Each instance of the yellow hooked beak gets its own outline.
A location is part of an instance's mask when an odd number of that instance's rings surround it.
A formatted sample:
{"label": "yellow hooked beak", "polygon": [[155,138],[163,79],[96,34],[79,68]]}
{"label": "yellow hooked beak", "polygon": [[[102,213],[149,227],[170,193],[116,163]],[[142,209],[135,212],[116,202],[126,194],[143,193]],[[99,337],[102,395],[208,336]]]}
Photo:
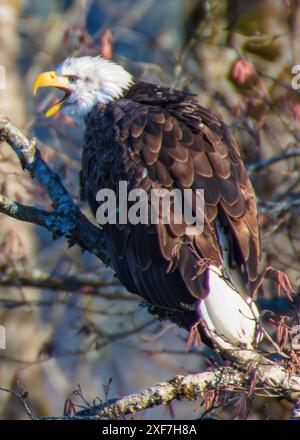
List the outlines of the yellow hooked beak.
{"label": "yellow hooked beak", "polygon": [[65,91],[65,94],[61,100],[48,109],[44,116],[51,117],[64,106],[66,100],[73,90],[70,86],[70,79],[66,76],[58,76],[55,71],[50,71],[48,72],[44,72],[38,75],[33,84],[33,94],[36,95],[38,89],[42,87],[54,87],[59,89]]}

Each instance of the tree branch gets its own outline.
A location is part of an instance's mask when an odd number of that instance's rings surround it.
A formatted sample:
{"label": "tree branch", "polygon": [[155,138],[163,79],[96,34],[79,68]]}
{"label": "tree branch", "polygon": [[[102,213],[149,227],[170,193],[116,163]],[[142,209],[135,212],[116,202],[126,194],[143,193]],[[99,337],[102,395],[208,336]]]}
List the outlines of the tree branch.
{"label": "tree branch", "polygon": [[198,396],[205,400],[209,391],[216,393],[213,400],[217,400],[217,394],[223,390],[230,392],[246,391],[250,394],[271,397],[285,398],[296,405],[300,398],[300,377],[289,372],[277,363],[269,360],[255,351],[238,350],[232,351],[225,351],[223,355],[234,362],[234,367],[222,367],[211,371],[185,376],[177,376],[172,380],[155,385],[147,390],[117,399],[77,412],[76,417],[97,417],[119,418],[123,415],[132,414],[157,405],[166,405],[175,399],[195,400]]}
{"label": "tree branch", "polygon": [[254,174],[265,168],[266,168],[278,162],[292,158],[299,157],[300,155],[300,151],[299,147],[294,149],[290,149],[268,159],[266,159],[253,163],[246,165],[246,169],[249,174]]}
{"label": "tree branch", "polygon": [[[79,411],[74,416],[58,417],[68,419],[78,418],[93,419],[103,418],[116,419],[122,418],[126,415],[133,414],[160,405],[166,406],[174,400],[195,400],[201,397],[207,406],[218,403],[219,392],[224,391],[235,393],[245,391],[248,396],[260,396],[281,398],[284,396],[294,403],[298,409],[297,403],[300,397],[300,377],[290,374],[278,365],[255,352],[237,351],[230,356],[237,364],[233,367],[223,367],[197,374],[192,374],[184,376],[178,376],[168,381],[160,383],[146,390],[116,399],[109,399],[104,403],[92,406]],[[294,419],[298,414],[295,409]]]}
{"label": "tree branch", "polygon": [[166,406],[174,400],[186,399],[187,400],[194,400],[200,397],[206,401],[206,394],[211,390],[215,391],[225,389],[228,391],[241,391],[241,387],[245,385],[247,380],[244,374],[230,367],[225,367],[201,373],[182,376],[178,376],[168,381],[162,382],[147,389],[118,399],[110,399],[106,402],[77,412],[75,416],[60,417],[65,419],[80,418],[89,418],[93,419],[104,418],[115,419],[122,418],[126,415],[133,414],[153,407],[162,405]]}
{"label": "tree branch", "polygon": [[[85,274],[74,274],[62,275],[54,273],[49,273],[36,269],[31,271],[29,270],[22,271],[13,269],[0,273],[0,286],[15,287],[20,287],[43,288],[60,292],[70,292],[80,294],[96,296],[105,299],[114,301],[119,300],[134,302],[141,301],[138,297],[123,290],[122,286],[117,278],[104,279],[98,275],[89,273]],[[16,306],[26,304],[26,301],[8,301],[2,300],[9,305]],[[115,288],[113,292],[109,292],[106,288],[110,289],[111,287]]]}
{"label": "tree branch", "polygon": [[53,233],[54,237],[64,236],[68,241],[70,245],[76,244],[95,255],[107,264],[109,264],[109,255],[105,245],[105,239],[101,229],[93,224],[87,219],[74,202],[62,183],[58,175],[52,171],[42,158],[37,146],[37,141],[34,139],[30,141],[13,125],[7,117],[0,115],[0,141],[4,141],[8,143],[17,155],[24,170],[28,170],[33,178],[37,180],[45,189],[49,195],[54,205],[54,212],[49,212],[26,206],[1,196],[0,201],[0,211],[12,217],[20,220],[37,224],[46,228]]}
{"label": "tree branch", "polygon": [[290,401],[296,403],[300,398],[300,376],[292,372],[286,366],[282,365],[278,362],[274,362],[254,350],[249,350],[238,349],[234,350],[228,350],[221,352],[224,357],[234,362],[234,364],[239,370],[247,373],[252,372],[255,382],[279,397],[285,398]]}

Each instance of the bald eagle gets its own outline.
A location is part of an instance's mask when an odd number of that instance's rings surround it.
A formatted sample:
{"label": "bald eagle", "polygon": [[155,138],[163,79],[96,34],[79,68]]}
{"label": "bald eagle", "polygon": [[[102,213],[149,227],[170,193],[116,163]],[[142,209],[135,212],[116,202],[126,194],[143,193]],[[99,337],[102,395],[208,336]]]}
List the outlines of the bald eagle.
{"label": "bald eagle", "polygon": [[204,190],[204,228],[200,234],[186,234],[186,223],[177,224],[172,214],[168,225],[160,219],[158,224],[133,224],[109,223],[103,226],[115,271],[122,284],[132,293],[142,296],[151,305],[150,310],[161,318],[171,320],[189,331],[198,325],[203,340],[210,345],[225,348],[234,346],[251,347],[257,342],[259,312],[251,296],[251,287],[257,278],[260,247],[255,194],[244,167],[236,141],[220,115],[200,105],[195,95],[168,87],[137,81],[122,66],[99,57],[68,58],[53,71],[41,73],[33,83],[34,94],[41,87],[54,87],[65,92],[63,98],[47,110],[46,116],[51,116],[60,110],[65,114],[83,122],[85,126],[85,138],[82,153],[81,186],[83,195],[88,201],[91,211],[95,216],[98,206],[96,195],[100,188],[108,188],[118,192],[118,182],[127,181],[130,188],[141,188],[149,192],[152,188]]}

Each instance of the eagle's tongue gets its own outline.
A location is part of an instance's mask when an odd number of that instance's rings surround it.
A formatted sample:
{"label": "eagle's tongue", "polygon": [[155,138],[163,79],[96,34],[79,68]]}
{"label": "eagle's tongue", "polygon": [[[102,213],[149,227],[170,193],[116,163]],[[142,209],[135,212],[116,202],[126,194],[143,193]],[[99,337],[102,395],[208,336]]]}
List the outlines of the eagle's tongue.
{"label": "eagle's tongue", "polygon": [[46,117],[50,117],[52,116],[63,107],[65,101],[69,94],[67,93],[65,93],[61,100],[60,100],[55,104],[48,109],[45,114]]}

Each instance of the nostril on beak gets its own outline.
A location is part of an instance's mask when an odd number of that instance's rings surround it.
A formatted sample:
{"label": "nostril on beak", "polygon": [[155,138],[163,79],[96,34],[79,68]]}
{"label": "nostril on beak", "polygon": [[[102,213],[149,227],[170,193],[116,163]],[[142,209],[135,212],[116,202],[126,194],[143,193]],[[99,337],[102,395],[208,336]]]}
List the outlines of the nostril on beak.
{"label": "nostril on beak", "polygon": [[56,75],[55,74],[54,72],[51,72],[51,76],[50,74],[51,79],[54,79]]}

